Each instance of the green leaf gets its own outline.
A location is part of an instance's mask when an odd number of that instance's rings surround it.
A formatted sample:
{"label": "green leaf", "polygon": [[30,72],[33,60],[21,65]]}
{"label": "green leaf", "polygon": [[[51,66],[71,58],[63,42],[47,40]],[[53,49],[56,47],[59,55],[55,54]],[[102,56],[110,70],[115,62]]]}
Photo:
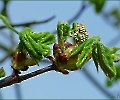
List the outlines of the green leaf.
{"label": "green leaf", "polygon": [[112,9],[110,13],[111,15],[118,16],[119,15],[119,11],[118,8],[113,8],[115,9]]}
{"label": "green leaf", "polygon": [[120,63],[117,67],[116,65],[116,78],[119,79],[120,79]]}
{"label": "green leaf", "polygon": [[109,88],[111,86],[118,81],[119,81],[120,77],[120,64],[119,64],[115,66],[116,70],[116,75],[114,79],[113,78],[112,82],[108,79],[106,80],[106,84]]}
{"label": "green leaf", "polygon": [[57,27],[57,34],[59,39],[66,41],[67,37],[69,36],[70,26],[68,22],[64,21],[60,22],[58,22]]}
{"label": "green leaf", "polygon": [[112,81],[108,79],[106,81],[106,85],[109,87],[113,85],[113,83],[117,81],[115,77]]}
{"label": "green leaf", "polygon": [[99,65],[97,52],[96,51],[96,46],[95,46],[92,51],[92,57],[97,70],[98,73],[98,65]]}
{"label": "green leaf", "polygon": [[[36,42],[33,39],[29,37],[29,35],[26,35],[27,34],[21,33],[21,35],[20,35],[20,41],[23,45],[24,48],[26,49],[26,50],[30,54],[30,56],[32,56],[34,59],[42,59],[42,51],[40,49],[41,49],[41,47],[39,48],[39,45],[36,44]],[[39,51],[38,50],[36,51],[36,48],[39,48],[40,51]],[[22,34],[23,34],[23,35]],[[41,52],[40,52],[41,51]]]}
{"label": "green leaf", "polygon": [[87,46],[91,45],[91,43],[97,42],[101,39],[100,38],[99,36],[95,36],[93,37],[92,37],[87,40],[78,46],[74,49],[72,51],[70,54],[70,57],[74,55],[83,50],[83,48],[85,48]]}
{"label": "green leaf", "polygon": [[91,59],[92,46],[88,47],[90,48],[86,48],[86,50],[82,51],[82,53],[78,55],[78,59],[76,64],[78,68],[80,68],[81,69],[86,62],[89,61],[90,57]]}
{"label": "green leaf", "polygon": [[49,55],[50,55],[50,47],[49,49],[48,45],[53,43],[55,42],[55,38],[54,35],[49,32],[38,33],[38,34],[34,32],[33,33],[31,29],[27,27],[28,28],[26,28],[22,31],[19,33],[20,41],[23,45],[23,46],[32,58],[36,60],[40,60],[39,61],[45,57]]}
{"label": "green leaf", "polygon": [[35,42],[43,44],[49,45],[53,43],[55,43],[56,40],[55,39],[54,33],[53,35],[51,32],[33,32],[30,28],[26,27],[23,31],[19,32],[22,33],[27,34],[25,33],[29,34],[29,35]]}
{"label": "green leaf", "polygon": [[110,52],[114,62],[119,62],[120,60],[120,54],[115,53],[119,50],[120,50],[120,48],[116,47],[112,47],[114,48],[109,48],[110,50]]}
{"label": "green leaf", "polygon": [[113,63],[113,61],[112,57],[110,53],[110,49],[106,47],[101,43],[99,43],[97,44],[97,48],[98,58],[99,64],[101,68],[105,74],[105,75],[109,77],[111,81],[116,75],[116,69]]}
{"label": "green leaf", "polygon": [[71,51],[70,56],[70,57],[74,55],[83,50],[84,46],[87,41],[85,42],[84,42]]}
{"label": "green leaf", "polygon": [[80,53],[78,57],[77,64],[76,62],[77,67],[81,69],[84,64],[88,61],[90,61],[88,60],[92,57],[91,54],[92,56],[92,51],[94,47],[97,43],[98,41],[99,43],[99,37],[97,36],[98,37],[93,37],[88,39],[85,43],[84,47],[81,53],[81,55]]}
{"label": "green leaf", "polygon": [[70,30],[70,26],[68,22],[64,21],[60,22],[58,22],[57,27],[57,33],[58,39],[58,43],[61,47],[61,50],[64,51],[65,50],[64,45],[64,44],[67,39],[68,36],[69,38]]}
{"label": "green leaf", "polygon": [[98,13],[100,13],[102,10],[105,4],[106,0],[87,0],[91,3],[94,4],[95,8],[95,11]]}
{"label": "green leaf", "polygon": [[[40,32],[42,33],[37,33],[31,36],[34,40],[35,41],[40,43],[43,44],[49,45],[50,44],[55,43],[55,38],[54,34],[53,34],[49,32]],[[37,40],[38,41],[36,41],[36,40]]]}
{"label": "green leaf", "polygon": [[111,53],[111,54],[115,54],[119,49],[120,51],[120,48],[116,47],[112,47],[114,48],[109,48]]}
{"label": "green leaf", "polygon": [[0,78],[5,76],[5,72],[3,68],[4,67],[0,68]]}

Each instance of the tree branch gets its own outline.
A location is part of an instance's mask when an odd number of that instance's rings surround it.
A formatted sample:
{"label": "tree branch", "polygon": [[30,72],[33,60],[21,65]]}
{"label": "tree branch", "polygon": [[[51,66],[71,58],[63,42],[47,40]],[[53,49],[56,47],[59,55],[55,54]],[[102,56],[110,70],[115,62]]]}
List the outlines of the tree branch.
{"label": "tree branch", "polygon": [[87,78],[99,89],[102,93],[108,97],[109,97],[109,100],[112,96],[112,94],[102,87],[100,83],[99,85],[99,81],[98,83],[95,78],[93,78],[91,74],[84,68],[83,70],[84,74],[84,76],[85,74]]}
{"label": "tree branch", "polygon": [[69,18],[68,23],[71,23],[77,19],[80,18],[80,17],[84,11],[86,9],[91,6],[89,5],[91,4],[87,4],[87,2],[83,0],[79,7],[80,7],[78,11],[75,15],[76,16],[73,16],[70,20]]}
{"label": "tree branch", "polygon": [[22,94],[21,89],[22,91],[21,86],[20,84],[15,84],[14,90],[15,88],[15,93],[16,99],[20,99],[21,100],[22,98]]}
{"label": "tree branch", "polygon": [[[10,24],[14,27],[25,26],[29,26],[35,24],[40,24],[48,22],[55,18],[55,16],[53,16],[45,20],[41,21],[35,21],[23,23],[15,24]],[[0,29],[8,28],[6,26],[0,26]]]}
{"label": "tree branch", "polygon": [[8,51],[10,49],[8,48],[4,45],[3,46],[0,42],[0,48],[4,50],[4,51]]}
{"label": "tree branch", "polygon": [[9,50],[5,56],[1,59],[0,58],[0,63],[1,63],[7,59],[7,58],[12,56],[14,53],[14,51],[10,50]]}
{"label": "tree branch", "polygon": [[23,81],[31,78],[38,75],[49,71],[54,70],[54,66],[52,65],[46,67],[35,71],[27,74],[25,75],[21,75],[21,76],[14,74],[14,73],[9,76],[5,77],[4,79],[0,80],[0,88],[6,87],[12,85],[16,83],[21,83]]}
{"label": "tree branch", "polygon": [[[67,22],[71,24],[71,23],[79,18],[80,18],[80,17],[85,10],[86,8],[90,7],[90,4],[87,4],[86,1],[83,0],[81,4],[80,2],[80,6],[78,7],[80,7],[76,14],[71,18],[67,21]],[[56,32],[56,30],[53,30],[55,31],[51,32],[55,34]]]}

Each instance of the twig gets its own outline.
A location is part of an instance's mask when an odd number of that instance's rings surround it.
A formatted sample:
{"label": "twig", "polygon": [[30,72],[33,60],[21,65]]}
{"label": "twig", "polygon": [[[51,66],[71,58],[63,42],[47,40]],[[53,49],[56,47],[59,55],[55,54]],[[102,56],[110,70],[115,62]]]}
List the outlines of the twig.
{"label": "twig", "polygon": [[[86,5],[86,1],[82,1],[82,3],[80,3],[80,7],[76,14],[70,19],[67,21],[67,22],[71,24],[72,22],[79,18],[80,18],[80,17],[85,9],[89,7],[91,5],[87,4]],[[56,30],[53,30],[55,31],[51,32],[55,34],[56,32]]]}
{"label": "twig", "polygon": [[40,74],[53,70],[54,70],[54,66],[52,65],[46,67],[35,71],[27,74],[25,75],[21,75],[21,76],[13,74],[4,78],[5,79],[0,80],[0,88],[6,87],[12,85],[16,83],[20,83],[25,80],[29,79]]}
{"label": "twig", "polygon": [[[10,24],[14,27],[25,26],[28,26],[36,24],[40,24],[48,22],[56,17],[54,16],[51,17],[45,20],[41,21],[35,21],[24,23],[14,24]],[[6,26],[1,26],[0,29],[7,28]]]}
{"label": "twig", "polygon": [[0,89],[0,100],[4,99],[3,98],[2,91]]}
{"label": "twig", "polygon": [[21,85],[19,84],[15,84],[15,88],[13,89],[15,89],[15,93],[16,99],[20,99],[21,100],[22,98],[22,91],[21,93],[22,88],[21,90]]}
{"label": "twig", "polygon": [[4,50],[4,51],[8,51],[9,48],[8,48],[0,43],[0,48]]}
{"label": "twig", "polygon": [[9,50],[7,54],[1,59],[0,58],[0,63],[1,63],[6,60],[6,59],[14,54],[14,52],[10,50]]}
{"label": "twig", "polygon": [[83,70],[84,74],[84,76],[85,74],[87,78],[100,90],[101,90],[101,92],[105,95],[110,98],[112,97],[112,94],[105,89],[97,82],[95,78],[93,78],[91,74],[84,68]]}
{"label": "twig", "polygon": [[82,2],[78,11],[75,15],[76,16],[74,16],[69,20],[67,21],[70,23],[71,23],[77,19],[80,18],[80,17],[85,9],[89,7],[90,5],[91,4],[86,4],[86,1],[82,1]]}

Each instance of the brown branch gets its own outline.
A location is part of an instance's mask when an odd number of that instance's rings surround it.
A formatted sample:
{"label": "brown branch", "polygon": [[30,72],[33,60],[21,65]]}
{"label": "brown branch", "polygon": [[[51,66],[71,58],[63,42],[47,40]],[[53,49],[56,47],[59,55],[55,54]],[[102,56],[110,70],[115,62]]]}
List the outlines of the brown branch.
{"label": "brown branch", "polygon": [[[36,24],[40,24],[48,22],[55,18],[55,16],[53,16],[45,20],[41,21],[35,21],[24,23],[14,24],[10,24],[14,27],[25,26],[28,26]],[[7,28],[6,26],[0,26],[0,29]]]}
{"label": "brown branch", "polygon": [[25,75],[20,75],[22,76],[17,75],[14,73],[9,76],[5,77],[4,79],[0,80],[0,88],[6,87],[12,85],[16,83],[20,83],[25,80],[29,79],[33,77],[41,74],[49,71],[54,70],[54,66],[52,65],[46,67],[35,71],[27,74]]}

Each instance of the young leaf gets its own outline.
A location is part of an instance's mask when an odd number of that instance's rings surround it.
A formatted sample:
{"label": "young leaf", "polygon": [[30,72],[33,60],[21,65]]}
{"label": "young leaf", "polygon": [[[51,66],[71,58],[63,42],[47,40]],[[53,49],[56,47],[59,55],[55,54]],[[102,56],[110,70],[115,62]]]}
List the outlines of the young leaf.
{"label": "young leaf", "polygon": [[116,47],[112,47],[114,48],[109,48],[110,50],[110,52],[114,62],[119,62],[120,60],[120,54],[115,53],[119,50],[120,50],[120,48]]}
{"label": "young leaf", "polygon": [[77,67],[81,69],[84,64],[91,58],[92,52],[92,51],[94,47],[97,43],[98,42],[100,41],[96,39],[99,37],[93,37],[87,40],[81,53],[81,55],[80,53],[78,57],[77,64],[76,62]]}
{"label": "young leaf", "polygon": [[97,44],[97,48],[98,58],[99,64],[101,68],[106,75],[107,76],[111,79],[115,77],[116,73],[116,70],[114,65],[113,64],[113,60],[110,54],[110,50],[101,43],[99,43]]}
{"label": "young leaf", "polygon": [[[31,30],[30,34],[29,34],[32,39],[38,43],[39,41],[39,43],[48,45],[54,43],[55,43],[55,38],[54,34],[53,34],[49,32],[32,32]],[[25,33],[25,32],[24,31],[24,33]]]}
{"label": "young leaf", "polygon": [[70,32],[69,33],[70,29],[70,26],[68,22],[64,21],[60,22],[58,22],[57,27],[57,34],[58,38],[64,41],[65,42],[67,38],[68,37]]}
{"label": "young leaf", "polygon": [[23,36],[25,37],[20,37],[20,40],[23,41],[23,44],[26,50],[30,55],[32,58],[41,60],[43,57],[42,53],[43,51],[42,47],[40,46],[42,45],[40,45],[33,40],[30,36],[26,34],[26,35]]}
{"label": "young leaf", "polygon": [[22,41],[23,41],[24,46],[27,51],[30,55],[31,56],[35,59],[38,59],[39,61],[50,54],[50,48],[45,44],[41,44],[39,41],[38,43],[33,40],[28,34],[24,34],[22,37],[22,34],[20,38],[21,40]]}
{"label": "young leaf", "polygon": [[[54,43],[55,43],[55,39],[54,34],[53,34],[49,32],[43,32],[42,35],[42,39],[39,40],[40,43],[41,41],[41,44],[45,44],[48,45]],[[37,41],[37,42],[38,42],[39,41]]]}
{"label": "young leaf", "polygon": [[70,57],[74,55],[83,50],[84,46],[87,41],[83,43],[78,46],[76,46],[76,48],[72,50],[71,54],[70,52]]}
{"label": "young leaf", "polygon": [[92,57],[97,70],[98,73],[98,64],[99,66],[98,60],[98,56],[96,50],[96,46],[95,46],[92,51]]}
{"label": "young leaf", "polygon": [[80,68],[81,69],[84,64],[88,61],[89,61],[89,60],[91,57],[92,47],[88,48],[90,49],[85,49],[87,50],[80,52],[82,53],[78,55],[78,59],[76,64],[78,68]]}
{"label": "young leaf", "polygon": [[111,54],[115,54],[119,49],[120,51],[120,48],[116,47],[112,47],[114,48],[109,48],[111,53]]}
{"label": "young leaf", "polygon": [[69,38],[70,31],[70,27],[69,23],[65,22],[67,21],[61,21],[63,22],[58,22],[57,27],[57,33],[58,39],[58,43],[61,47],[61,50],[64,51],[65,50],[64,45],[64,44],[67,39],[68,36]]}
{"label": "young leaf", "polygon": [[92,37],[87,40],[78,46],[74,49],[72,51],[70,55],[71,56],[72,56],[83,50],[83,48],[85,48],[87,46],[91,45],[93,43],[94,45],[94,43],[99,41],[100,39],[100,37],[98,36],[94,37]]}
{"label": "young leaf", "polygon": [[0,78],[5,76],[5,72],[3,68],[4,67],[0,68]]}

